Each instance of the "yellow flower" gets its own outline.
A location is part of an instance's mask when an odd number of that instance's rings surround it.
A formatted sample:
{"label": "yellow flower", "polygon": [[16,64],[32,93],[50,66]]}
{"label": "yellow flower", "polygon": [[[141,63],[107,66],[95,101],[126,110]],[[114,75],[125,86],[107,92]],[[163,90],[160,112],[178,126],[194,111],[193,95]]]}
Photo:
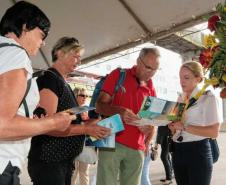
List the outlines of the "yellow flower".
{"label": "yellow flower", "polygon": [[197,101],[201,95],[205,92],[206,88],[210,85],[217,85],[219,82],[217,78],[215,77],[210,78],[212,79],[207,79],[205,78],[204,84],[202,88],[194,97]]}
{"label": "yellow flower", "polygon": [[205,80],[205,82],[204,86],[202,90],[204,90],[208,85],[212,85],[215,88],[221,87],[219,88],[225,87],[226,83],[226,65],[225,61],[226,53],[225,55],[226,47],[226,42],[225,37],[226,37],[225,33],[226,29],[226,0],[225,1],[225,3],[220,3],[216,6],[216,10],[217,14],[212,16],[208,19],[208,28],[213,34],[214,35],[210,35],[204,36],[203,40],[203,44],[205,48],[203,52],[202,51],[199,58],[199,62],[203,65],[205,73],[209,71],[209,79]]}
{"label": "yellow flower", "polygon": [[219,44],[217,43],[215,37],[213,35],[209,34],[210,35],[204,36],[204,41],[203,39],[204,45],[204,47],[207,48],[213,48]]}
{"label": "yellow flower", "polygon": [[222,77],[222,79],[225,83],[226,81],[226,75],[225,73]]}
{"label": "yellow flower", "polygon": [[205,79],[205,84],[213,85],[217,85],[219,82],[217,78],[215,77],[213,77],[209,79]]}

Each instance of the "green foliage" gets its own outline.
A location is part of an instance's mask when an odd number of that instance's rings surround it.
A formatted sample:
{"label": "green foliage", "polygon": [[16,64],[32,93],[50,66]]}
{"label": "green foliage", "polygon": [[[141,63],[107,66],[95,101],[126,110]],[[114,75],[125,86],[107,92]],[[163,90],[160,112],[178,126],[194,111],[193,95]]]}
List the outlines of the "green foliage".
{"label": "green foliage", "polygon": [[220,18],[220,19],[216,24],[216,29],[214,33],[214,37],[219,41],[218,48],[215,52],[212,59],[211,64],[209,67],[209,78],[217,77],[215,78],[217,78],[219,82],[218,86],[223,87],[226,85],[223,79],[222,78],[226,73],[226,0],[224,3],[220,3],[216,6],[216,10]]}

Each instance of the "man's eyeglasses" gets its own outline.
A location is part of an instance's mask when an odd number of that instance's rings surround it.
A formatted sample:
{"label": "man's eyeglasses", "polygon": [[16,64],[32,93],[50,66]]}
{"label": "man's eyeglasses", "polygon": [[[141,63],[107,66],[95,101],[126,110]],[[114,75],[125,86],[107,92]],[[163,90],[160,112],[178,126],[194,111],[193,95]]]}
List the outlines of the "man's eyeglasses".
{"label": "man's eyeglasses", "polygon": [[87,95],[81,94],[77,95],[84,98],[87,98],[89,96]]}
{"label": "man's eyeglasses", "polygon": [[146,65],[142,59],[140,59],[141,62],[147,70],[154,72],[158,70],[160,68],[157,68],[155,69],[150,66]]}

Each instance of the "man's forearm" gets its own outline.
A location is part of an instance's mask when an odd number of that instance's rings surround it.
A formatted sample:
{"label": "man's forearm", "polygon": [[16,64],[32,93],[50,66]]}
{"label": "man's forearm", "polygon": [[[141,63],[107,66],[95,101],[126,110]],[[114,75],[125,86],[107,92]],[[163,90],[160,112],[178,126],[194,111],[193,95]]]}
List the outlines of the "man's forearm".
{"label": "man's forearm", "polygon": [[119,106],[114,106],[110,105],[107,103],[97,103],[96,106],[96,111],[100,114],[106,116],[110,116],[116,114],[121,114],[124,110],[124,108]]}

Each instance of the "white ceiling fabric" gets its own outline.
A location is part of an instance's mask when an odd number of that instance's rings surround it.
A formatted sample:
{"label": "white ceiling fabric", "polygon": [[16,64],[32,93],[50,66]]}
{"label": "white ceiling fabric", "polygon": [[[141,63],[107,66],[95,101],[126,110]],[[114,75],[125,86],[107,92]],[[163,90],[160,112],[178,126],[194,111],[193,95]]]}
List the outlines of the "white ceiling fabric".
{"label": "white ceiling fabric", "polygon": [[[28,0],[40,7],[47,15],[50,18],[52,25],[50,33],[46,41],[46,46],[42,48],[42,54],[40,53],[33,60],[33,66],[35,69],[48,67],[44,59],[45,57],[51,65],[51,48],[58,39],[63,36],[75,36],[85,48],[85,54],[83,57],[87,62],[93,59],[113,53],[139,44],[145,41],[155,39],[167,33],[171,33],[171,29],[176,31],[184,26],[195,23],[197,18],[213,11],[216,4],[224,1],[222,0],[146,0],[53,0]],[[0,0],[0,17],[2,16],[6,9],[14,3],[12,0]]]}

